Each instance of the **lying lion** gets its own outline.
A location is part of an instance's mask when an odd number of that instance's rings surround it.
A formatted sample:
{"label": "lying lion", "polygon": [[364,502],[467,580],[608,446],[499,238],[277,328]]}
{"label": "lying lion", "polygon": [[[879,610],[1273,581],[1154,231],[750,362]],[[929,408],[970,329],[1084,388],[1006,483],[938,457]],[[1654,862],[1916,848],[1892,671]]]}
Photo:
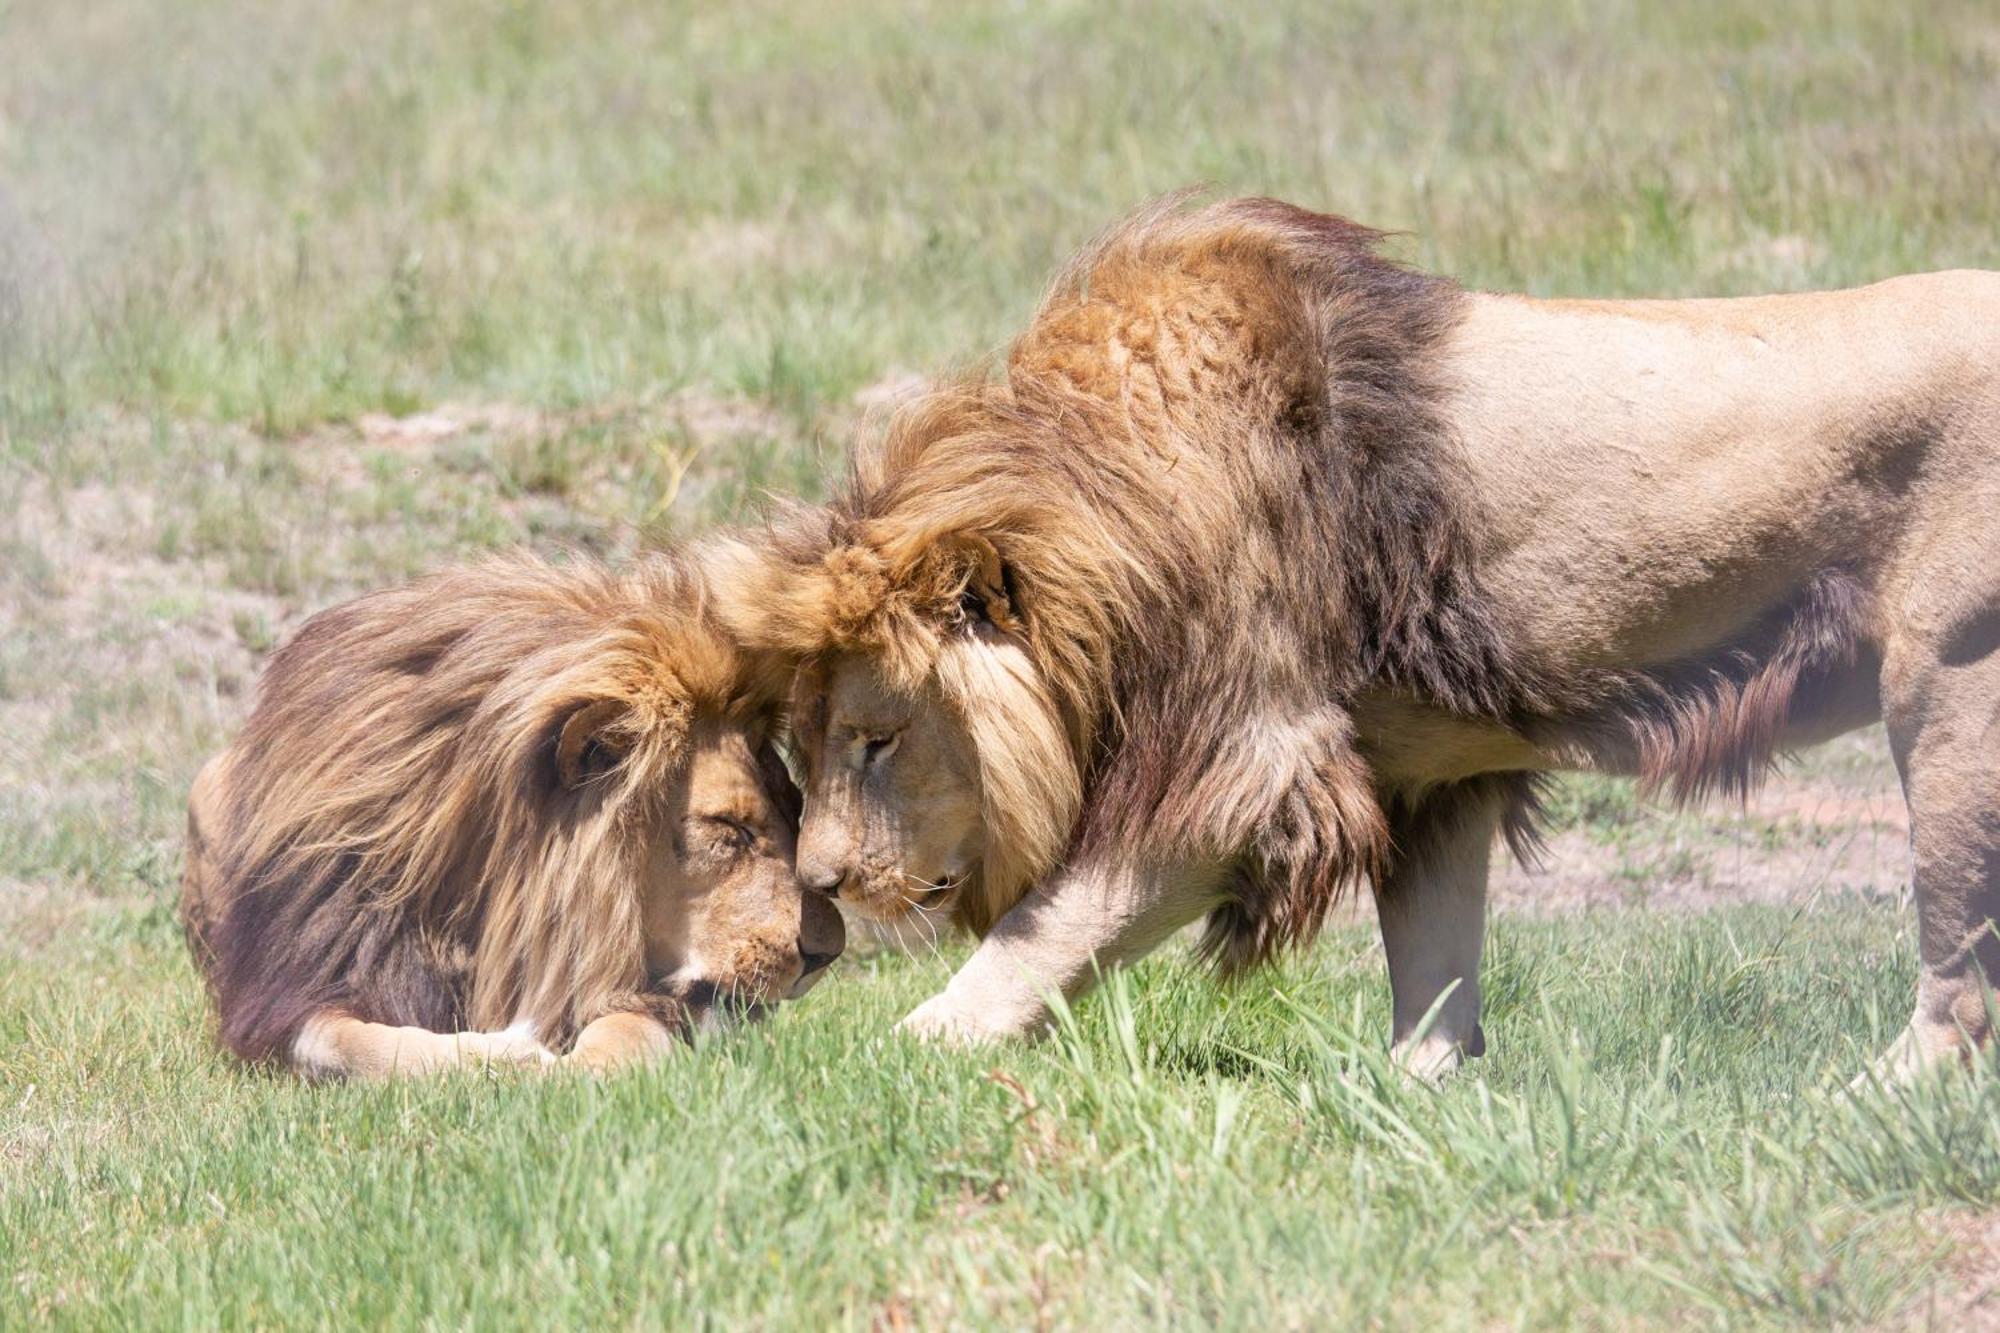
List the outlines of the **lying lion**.
{"label": "lying lion", "polygon": [[1922,962],[1914,1015],[1879,1069],[1903,1077],[1988,1034],[1981,978],[2000,976],[2000,275],[1940,272],[1845,292],[1737,300],[1553,301],[1475,293],[1379,259],[1369,229],[1267,199],[1165,208],[1118,228],[1072,263],[1014,347],[1000,380],[944,386],[904,408],[838,499],[734,550],[731,623],[802,661],[793,707],[808,780],[801,877],[878,916],[936,910],[985,934],[970,962],[905,1025],[962,1039],[1026,1032],[1047,1021],[1049,992],[1072,993],[1206,913],[1208,951],[1232,967],[1310,938],[1345,887],[1374,883],[1393,994],[1394,1042],[1409,1067],[1433,1072],[1483,1048],[1478,977],[1490,843],[1532,844],[1538,775],[1555,769],[1634,774],[1679,798],[1749,789],[1777,753],[1884,717],[1910,801]]}
{"label": "lying lion", "polygon": [[519,560],[473,565],[317,614],[271,660],[243,735],[199,774],[192,796],[182,919],[217,1006],[221,1041],[247,1061],[279,1061],[311,1075],[375,1076],[424,1072],[469,1061],[567,1061],[598,1069],[658,1052],[720,1005],[754,1006],[801,993],[842,950],[842,922],[823,897],[799,892],[792,867],[797,795],[766,736],[781,681],[734,649],[702,612],[703,588],[691,564],[663,556],[624,573]]}

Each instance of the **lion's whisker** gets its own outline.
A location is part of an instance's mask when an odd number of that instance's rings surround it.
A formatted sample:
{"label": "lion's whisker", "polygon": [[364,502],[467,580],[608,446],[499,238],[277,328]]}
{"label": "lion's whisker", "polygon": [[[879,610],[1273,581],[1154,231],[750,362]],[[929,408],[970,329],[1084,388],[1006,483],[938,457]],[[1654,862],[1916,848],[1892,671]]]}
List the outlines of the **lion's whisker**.
{"label": "lion's whisker", "polygon": [[911,913],[928,934],[923,942],[931,957],[942,961],[941,932],[934,918],[933,910],[912,898],[905,897],[905,901],[911,909]]}
{"label": "lion's whisker", "polygon": [[[969,872],[962,872],[955,876],[947,876],[944,880],[935,882],[908,872],[903,872],[903,878],[921,886],[917,892],[922,895],[928,895],[952,891],[963,885]],[[905,893],[905,900],[915,905],[913,900]]]}

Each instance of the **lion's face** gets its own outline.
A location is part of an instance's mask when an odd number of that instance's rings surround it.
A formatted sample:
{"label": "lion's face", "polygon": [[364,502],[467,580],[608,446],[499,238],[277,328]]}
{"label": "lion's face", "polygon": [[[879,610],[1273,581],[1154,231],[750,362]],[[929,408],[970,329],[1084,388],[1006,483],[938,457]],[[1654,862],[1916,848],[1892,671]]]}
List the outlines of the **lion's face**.
{"label": "lion's face", "polygon": [[795,665],[790,721],[807,792],[797,851],[799,879],[868,917],[892,921],[920,911],[984,932],[1060,861],[1080,818],[1095,699],[1063,687],[1064,675],[1045,666],[1043,653],[1060,660],[1075,634],[1061,627],[1038,636],[1029,610],[1035,585],[982,530],[932,530],[887,552],[864,542],[837,542],[819,554],[809,521],[795,534],[777,536],[798,549],[762,550],[740,541],[723,553],[719,610],[735,634]]}
{"label": "lion's face", "polygon": [[944,909],[978,868],[985,846],[979,767],[969,732],[932,682],[912,694],[890,689],[870,659],[849,653],[802,674],[795,734],[808,783],[798,850],[798,873],[803,884],[837,896],[861,914],[882,920],[894,920],[915,909]]}
{"label": "lion's face", "polygon": [[797,800],[783,766],[769,745],[738,724],[710,720],[692,729],[685,782],[668,803],[651,849],[644,905],[647,970],[656,986],[683,999],[699,1015],[719,1002],[729,1009],[747,1009],[803,995],[844,948],[844,928],[838,912],[822,894],[802,890],[793,870]]}

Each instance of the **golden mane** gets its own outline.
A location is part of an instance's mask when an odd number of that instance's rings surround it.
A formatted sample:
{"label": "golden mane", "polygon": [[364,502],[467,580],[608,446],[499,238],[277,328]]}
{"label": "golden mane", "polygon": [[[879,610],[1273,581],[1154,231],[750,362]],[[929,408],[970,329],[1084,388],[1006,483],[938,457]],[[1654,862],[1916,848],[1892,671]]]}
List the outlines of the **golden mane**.
{"label": "golden mane", "polygon": [[[1468,622],[1442,659],[1420,628],[1446,604],[1459,524],[1443,495],[1428,349],[1456,319],[1457,288],[1378,259],[1371,230],[1261,199],[1186,211],[1176,199],[1111,230],[1063,271],[1007,360],[1004,377],[949,383],[903,409],[880,442],[859,450],[849,482],[829,506],[779,514],[765,543],[738,545],[720,587],[733,630],[808,662],[842,652],[866,653],[904,690],[934,683],[966,721],[981,765],[989,850],[979,891],[960,902],[961,918],[980,930],[1076,847],[1144,840],[1184,849],[1244,851],[1233,899],[1211,922],[1210,949],[1234,966],[1310,936],[1338,892],[1371,873],[1385,849],[1384,824],[1341,708],[1325,706],[1326,691],[1383,672],[1436,684],[1471,707],[1498,699],[1502,667],[1485,626]],[[1321,637],[1271,639],[1250,588],[1319,620]],[[1009,669],[973,622],[997,601],[1011,619],[1004,636],[1026,646],[1029,669]],[[1323,476],[1301,471],[1299,437],[1339,441]],[[1274,507],[1296,512],[1299,548],[1278,550],[1263,514]],[[1223,711],[1230,698],[1270,717],[1263,730]]]}
{"label": "golden mane", "polygon": [[[514,558],[462,567],[320,613],[271,659],[250,722],[224,759],[218,817],[199,839],[208,885],[189,884],[189,927],[217,994],[226,1044],[253,1060],[281,1052],[305,1015],[335,1005],[367,1019],[447,1030],[502,1027],[532,1015],[554,1041],[646,982],[637,856],[683,761],[695,716],[774,708],[783,682],[734,649],[707,613],[702,579],[688,560],[656,556],[623,571]],[[615,757],[575,752],[584,741],[563,728],[587,708],[593,742]],[[574,790],[558,779],[559,764],[591,776]]]}

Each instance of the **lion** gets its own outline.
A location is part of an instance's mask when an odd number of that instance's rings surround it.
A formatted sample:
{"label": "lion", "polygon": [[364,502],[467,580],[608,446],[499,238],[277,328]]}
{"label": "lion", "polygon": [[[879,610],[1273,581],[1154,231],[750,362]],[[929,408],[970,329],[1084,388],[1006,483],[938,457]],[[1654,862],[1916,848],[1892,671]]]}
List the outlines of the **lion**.
{"label": "lion", "polygon": [[1569,769],[1632,775],[1678,799],[1750,790],[1779,753],[1884,718],[1911,805],[1921,964],[1914,1015],[1876,1069],[1896,1079],[1988,1039],[1984,985],[2000,965],[2000,274],[1943,272],[1834,293],[1685,301],[1544,300],[1476,292],[1384,259],[1376,230],[1275,200],[1158,206],[1106,234],[1062,272],[998,374],[943,382],[900,410],[826,506],[779,512],[765,541],[738,541],[726,555],[725,620],[800,663],[792,712],[806,791],[800,876],[866,914],[947,916],[984,936],[970,960],[904,1023],[918,1033],[973,1041],[1037,1031],[1064,997],[1205,916],[1204,951],[1229,972],[1310,940],[1344,891],[1373,887],[1391,987],[1395,1058],[1426,1075],[1483,1052],[1479,980],[1489,856],[1497,834],[1531,856],[1540,775]]}
{"label": "lion", "polygon": [[701,572],[689,556],[655,556],[622,570],[517,557],[452,569],[315,614],[271,659],[242,735],[201,770],[192,791],[181,917],[213,996],[222,1044],[246,1061],[278,1063],[310,1076],[413,1075],[471,1062],[565,1063],[600,1070],[656,1055],[693,1026],[805,992],[843,950],[843,922],[827,898],[799,890],[792,868],[798,796],[771,740],[784,675],[731,643],[708,611]]}

